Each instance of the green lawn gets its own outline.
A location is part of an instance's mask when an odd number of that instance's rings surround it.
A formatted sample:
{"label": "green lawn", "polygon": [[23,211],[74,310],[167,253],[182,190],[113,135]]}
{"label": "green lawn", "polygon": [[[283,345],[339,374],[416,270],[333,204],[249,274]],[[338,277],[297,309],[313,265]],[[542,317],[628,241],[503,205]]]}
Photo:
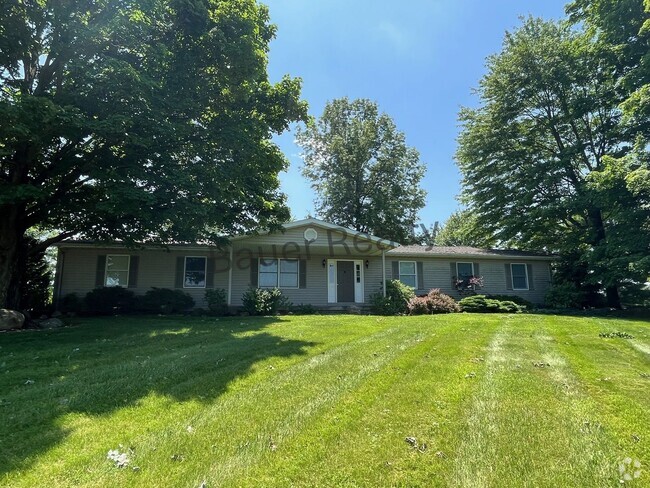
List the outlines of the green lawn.
{"label": "green lawn", "polygon": [[[639,320],[522,315],[460,315],[386,318],[351,316],[207,319],[197,318],[126,318],[78,319],[80,325],[63,329],[0,334],[0,484],[13,487],[102,486],[198,487],[249,486],[618,486],[620,461],[640,462],[641,477],[625,484],[650,487],[650,323]],[[106,458],[109,449],[127,453],[131,464],[122,469]],[[627,331],[634,339],[598,337],[600,332]]]}

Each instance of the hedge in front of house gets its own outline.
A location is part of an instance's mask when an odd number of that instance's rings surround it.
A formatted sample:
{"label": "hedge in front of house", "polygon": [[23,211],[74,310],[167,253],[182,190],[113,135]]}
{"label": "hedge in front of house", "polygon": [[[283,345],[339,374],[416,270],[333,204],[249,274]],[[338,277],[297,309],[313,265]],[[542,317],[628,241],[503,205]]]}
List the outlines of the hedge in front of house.
{"label": "hedge in front of house", "polygon": [[437,314],[442,313],[449,313],[460,312],[460,308],[457,302],[451,297],[441,292],[440,289],[431,289],[426,296],[412,298],[409,302],[408,307],[410,315]]}
{"label": "hedge in front of house", "polygon": [[89,314],[110,315],[118,313],[123,314],[133,312],[135,301],[135,296],[133,292],[123,287],[116,286],[114,287],[102,287],[94,289],[87,293],[84,300],[85,308],[85,312]]}
{"label": "hedge in front of house", "polygon": [[384,297],[382,292],[371,294],[370,299],[371,309],[372,313],[379,315],[406,315],[409,311],[409,303],[415,296],[414,290],[410,287],[397,280],[390,280],[386,282],[386,296]]}
{"label": "hedge in front of house", "polygon": [[242,304],[245,311],[252,315],[275,315],[280,311],[289,310],[292,306],[291,302],[282,293],[280,289],[276,288],[271,289],[257,288],[251,288],[244,293],[242,300]]}
{"label": "hedge in front of house", "polygon": [[186,312],[194,307],[195,303],[194,299],[188,294],[180,290],[175,290],[164,288],[158,288],[154,287],[147,291],[143,296],[138,298],[138,310],[143,312],[152,313],[169,314]]}
{"label": "hedge in front of house", "polygon": [[512,301],[506,300],[498,300],[490,298],[484,295],[476,295],[462,298],[459,302],[460,307],[463,312],[478,313],[521,313],[524,308],[520,306]]}

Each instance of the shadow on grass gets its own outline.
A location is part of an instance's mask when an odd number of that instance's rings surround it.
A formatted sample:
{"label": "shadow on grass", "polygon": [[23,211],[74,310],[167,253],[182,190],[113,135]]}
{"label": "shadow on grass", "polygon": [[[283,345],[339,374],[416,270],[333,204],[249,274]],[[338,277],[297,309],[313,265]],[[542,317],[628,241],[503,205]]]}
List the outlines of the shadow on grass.
{"label": "shadow on grass", "polygon": [[134,405],[141,399],[152,393],[164,395],[180,402],[190,400],[210,402],[221,395],[232,381],[250,373],[255,364],[270,358],[304,355],[315,343],[286,339],[275,335],[267,328],[282,322],[282,318],[230,318],[222,320],[178,317],[114,317],[79,320],[83,325],[54,331],[29,331],[0,335],[0,477],[14,470],[27,468],[42,454],[64,440],[68,434],[60,426],[59,418],[72,412],[96,416]]}

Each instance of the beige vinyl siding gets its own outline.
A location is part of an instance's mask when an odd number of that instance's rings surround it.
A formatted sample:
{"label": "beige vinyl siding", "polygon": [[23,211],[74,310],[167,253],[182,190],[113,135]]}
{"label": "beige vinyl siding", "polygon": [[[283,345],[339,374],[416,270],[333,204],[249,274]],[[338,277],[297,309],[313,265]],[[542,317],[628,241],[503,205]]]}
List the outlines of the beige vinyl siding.
{"label": "beige vinyl siding", "polygon": [[[102,249],[65,248],[61,250],[63,256],[62,271],[59,289],[59,298],[71,293],[75,293],[82,298],[91,290],[95,288],[96,273],[98,256],[110,254],[123,254],[139,257],[137,286],[129,289],[140,296],[153,287],[175,289],[176,259],[180,256],[199,256],[208,258],[217,256],[214,252],[204,251],[181,251],[147,250],[129,251],[131,250],[110,248]],[[183,288],[182,290],[190,295],[195,301],[195,307],[206,308],[206,303],[204,298],[205,288]],[[224,268],[216,264],[217,271],[214,275],[214,287],[227,289],[228,283],[228,273],[224,271],[218,272],[219,268]]]}
{"label": "beige vinyl siding", "polygon": [[[355,258],[346,256],[333,257],[322,255],[301,256],[307,266],[306,277],[306,288],[281,288],[284,295],[294,304],[310,304],[316,306],[328,306],[327,267],[323,267],[322,262],[328,259],[354,260]],[[381,290],[381,281],[382,277],[381,266],[381,258],[371,257],[366,259],[358,258],[363,261],[364,285],[364,302],[368,302],[370,294]],[[233,269],[232,288],[232,306],[241,306],[243,294],[251,287],[251,273],[249,265],[240,260]],[[364,268],[367,259],[369,266]],[[258,259],[259,255],[252,259]]]}
{"label": "beige vinyl siding", "polygon": [[[484,280],[484,286],[478,293],[493,294],[516,295],[535,303],[540,304],[544,302],[544,297],[550,285],[550,266],[548,261],[529,261],[518,258],[510,260],[506,259],[474,259],[461,257],[454,259],[419,257],[408,258],[403,256],[397,257],[386,256],[386,272],[388,277],[392,277],[392,262],[402,260],[413,260],[422,262],[424,288],[415,291],[419,294],[423,294],[434,288],[439,288],[443,292],[457,299],[462,298],[452,285],[451,263],[460,262],[471,262],[479,264],[479,274]],[[532,265],[533,273],[533,290],[507,290],[505,264],[520,263]]]}

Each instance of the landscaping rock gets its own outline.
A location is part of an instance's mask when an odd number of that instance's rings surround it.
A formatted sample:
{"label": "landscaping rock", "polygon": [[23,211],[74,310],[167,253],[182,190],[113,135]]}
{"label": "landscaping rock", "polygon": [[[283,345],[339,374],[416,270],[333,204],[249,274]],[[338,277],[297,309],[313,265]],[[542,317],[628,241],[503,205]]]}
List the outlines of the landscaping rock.
{"label": "landscaping rock", "polygon": [[0,309],[0,330],[18,329],[22,328],[25,322],[25,317],[22,313],[12,310],[4,309]]}
{"label": "landscaping rock", "polygon": [[64,325],[63,321],[57,318],[49,318],[51,319],[44,320],[39,322],[39,327],[43,329],[49,329],[63,327]]}

